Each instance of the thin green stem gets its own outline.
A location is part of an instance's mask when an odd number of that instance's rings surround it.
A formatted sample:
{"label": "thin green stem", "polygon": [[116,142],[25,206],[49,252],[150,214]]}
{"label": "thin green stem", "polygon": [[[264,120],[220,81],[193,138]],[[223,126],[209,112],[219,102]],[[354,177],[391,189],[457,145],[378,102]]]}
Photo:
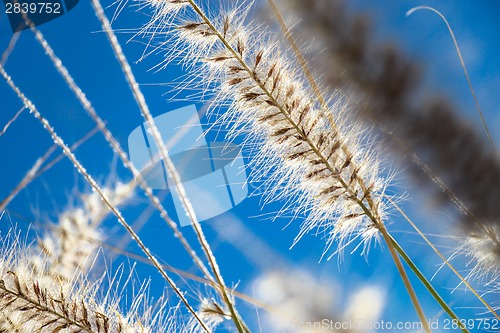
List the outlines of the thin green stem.
{"label": "thin green stem", "polygon": [[429,324],[422,309],[415,292],[403,266],[396,252],[396,248],[392,242],[392,238],[388,232],[383,224],[379,228],[379,229],[389,249],[391,255],[401,277],[404,283],[411,300],[415,309],[416,309],[417,313],[425,331],[429,333],[431,332]]}
{"label": "thin green stem", "polygon": [[496,312],[472,286],[467,281],[457,270],[444,256],[428,238],[424,234],[417,226],[404,212],[398,205],[389,198],[387,198],[390,203],[395,207],[404,218],[417,232],[434,251],[461,281],[485,306],[496,318],[500,320],[500,316]]}
{"label": "thin green stem", "polygon": [[392,245],[410,268],[426,288],[432,296],[449,316],[452,320],[456,321],[462,332],[469,333],[467,329],[453,311],[437,292],[427,279],[421,272],[411,259],[406,253],[392,236],[388,233],[389,240]]}

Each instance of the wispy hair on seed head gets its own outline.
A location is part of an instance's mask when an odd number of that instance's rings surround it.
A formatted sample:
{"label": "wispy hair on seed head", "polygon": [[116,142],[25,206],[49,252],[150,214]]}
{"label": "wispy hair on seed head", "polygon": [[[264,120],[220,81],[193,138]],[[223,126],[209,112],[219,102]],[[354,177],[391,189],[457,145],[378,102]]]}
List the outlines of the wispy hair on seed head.
{"label": "wispy hair on seed head", "polygon": [[[330,110],[320,110],[311,92],[300,79],[304,76],[291,66],[291,62],[273,39],[262,30],[256,29],[241,10],[230,10],[206,19],[199,17],[194,21],[168,20],[167,30],[174,26],[171,37],[175,42],[172,49],[166,53],[165,58],[169,61],[176,59],[181,63],[196,68],[196,76],[204,89],[213,89],[216,102],[227,107],[227,112],[220,114],[219,122],[233,124],[226,138],[231,139],[244,134],[252,152],[255,144],[262,146],[252,158],[251,167],[253,179],[266,183],[269,195],[267,201],[287,198],[289,204],[283,211],[291,211],[293,215],[304,215],[308,216],[297,239],[315,229],[325,230],[328,235],[328,249],[336,240],[345,243],[351,235],[360,234],[367,242],[375,233],[371,232],[374,223],[384,217],[384,206],[381,197],[386,182],[380,174],[376,154],[365,131],[353,123],[347,122],[349,110],[338,95],[331,96]],[[332,127],[323,113],[330,112],[336,122]],[[370,211],[371,218],[360,207],[359,202],[364,202]]]}

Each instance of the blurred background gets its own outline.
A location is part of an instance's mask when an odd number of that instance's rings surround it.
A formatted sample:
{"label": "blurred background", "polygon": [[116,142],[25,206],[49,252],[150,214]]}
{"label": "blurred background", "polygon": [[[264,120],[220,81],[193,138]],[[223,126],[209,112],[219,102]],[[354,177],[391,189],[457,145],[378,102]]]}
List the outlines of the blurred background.
{"label": "blurred background", "polygon": [[[340,255],[333,255],[333,248],[321,259],[326,243],[322,235],[306,235],[292,248],[302,219],[273,218],[283,205],[280,201],[266,204],[258,184],[249,179],[249,197],[227,212],[202,222],[228,285],[271,306],[273,313],[240,299],[236,303],[254,332],[307,331],[291,321],[331,319],[337,321],[360,317],[372,322],[419,321],[385,245],[374,244],[366,255],[352,243]],[[428,11],[420,11],[406,18],[405,13],[414,6],[431,5],[445,15],[454,31],[482,109],[496,143],[500,143],[500,113],[496,111],[500,103],[500,3],[493,1],[382,1],[354,0],[347,3],[348,11],[366,14],[372,22],[371,31],[378,41],[393,43],[409,58],[420,63],[426,90],[445,93],[457,106],[462,116],[481,132],[481,123],[451,39],[444,23],[438,16]],[[89,2],[83,1],[65,15],[38,27],[122,146],[128,151],[128,136],[143,120],[105,35]],[[6,71],[51,123],[62,138],[70,145],[84,137],[96,127],[61,78],[30,31],[12,33],[4,10],[0,11],[0,53],[12,48],[8,58],[2,58]],[[141,8],[141,1],[103,1],[108,18],[114,17],[113,26],[154,117],[191,104],[196,105],[208,141],[220,140],[224,130],[211,129],[212,120],[203,113],[206,102],[198,92],[174,89],[188,74],[183,67],[173,63],[160,70],[155,66],[163,61],[164,49],[153,50],[145,44],[149,41],[136,35],[142,25],[148,22],[151,14]],[[12,225],[31,236],[41,233],[66,207],[79,205],[78,195],[90,191],[89,187],[67,159],[63,158],[20,193],[0,216],[0,231],[4,234]],[[432,277],[435,287],[462,319],[491,318],[448,268],[440,270],[441,263],[400,216],[394,212],[388,227],[427,277]],[[25,110],[0,139],[0,198],[6,197],[37,159],[54,143],[36,119]],[[404,170],[398,170],[399,160],[386,160],[387,167],[398,171],[392,190],[405,196],[402,206],[407,214],[438,244],[445,255],[454,253],[454,218],[435,205],[428,193],[419,191]],[[199,275],[188,256],[144,195],[138,192],[124,211],[124,215],[155,254],[170,266]],[[76,154],[89,173],[103,184],[131,180],[131,175],[119,162],[102,136],[95,133],[77,148]],[[22,104],[4,81],[0,79],[0,130],[22,108]],[[137,254],[141,253],[111,216],[105,223],[108,245]],[[429,320],[440,320],[440,331],[444,332],[445,318],[440,308],[416,279],[412,279]],[[135,259],[113,249],[104,247],[98,275],[106,269],[116,269],[121,262],[130,267]],[[138,281],[151,277],[151,296],[158,298],[166,284],[146,262],[135,266]],[[188,296],[195,304],[208,288],[187,278],[176,277],[179,286],[188,291]],[[177,213],[169,191],[158,191],[169,213],[176,220]],[[265,0],[258,0],[249,14],[259,16],[267,5]],[[181,231],[196,245],[196,239],[192,229],[187,225]],[[454,260],[458,267],[467,272],[467,257]],[[486,296],[491,301],[498,301],[498,292]],[[210,0],[209,6],[216,11],[220,3]],[[177,301],[173,294],[170,300],[174,306]],[[243,162],[249,158],[243,151]],[[388,331],[375,327],[374,331]]]}

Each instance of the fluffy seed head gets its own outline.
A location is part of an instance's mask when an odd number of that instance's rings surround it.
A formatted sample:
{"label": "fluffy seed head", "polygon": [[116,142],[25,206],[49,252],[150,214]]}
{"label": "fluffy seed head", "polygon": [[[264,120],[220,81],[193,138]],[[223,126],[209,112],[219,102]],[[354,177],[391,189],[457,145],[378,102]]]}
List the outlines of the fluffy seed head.
{"label": "fluffy seed head", "polygon": [[467,237],[464,237],[464,244],[462,247],[467,255],[471,256],[475,265],[471,273],[471,276],[478,277],[488,276],[493,277],[489,280],[494,280],[500,276],[500,228],[496,225],[486,227],[478,228],[468,233]]}
{"label": "fluffy seed head", "polygon": [[[70,281],[78,275],[86,273],[90,267],[96,255],[100,243],[104,238],[98,228],[110,211],[97,192],[93,192],[89,194],[82,195],[82,206],[65,210],[59,217],[58,223],[51,226],[51,231],[38,241],[38,249],[31,256],[31,264],[33,269],[51,279]],[[113,187],[107,187],[102,189],[113,206],[118,206],[130,198],[133,192],[133,185],[118,183]]]}
{"label": "fluffy seed head", "polygon": [[15,332],[88,332],[119,333],[147,333],[152,331],[139,321],[136,313],[132,313],[128,316],[121,314],[117,305],[118,301],[108,298],[106,302],[100,302],[96,296],[99,289],[99,283],[90,284],[82,279],[75,279],[68,281],[55,278],[48,280],[43,273],[34,271],[30,261],[31,249],[10,244],[4,239],[0,245],[0,252],[3,256],[0,260],[0,320],[0,331]]}
{"label": "fluffy seed head", "polygon": [[339,95],[331,96],[329,108],[324,110],[317,104],[314,95],[305,87],[300,74],[293,70],[290,61],[277,43],[273,42],[260,30],[251,27],[239,10],[235,10],[210,18],[198,15],[197,20],[175,24],[171,50],[166,56],[168,62],[181,53],[181,61],[196,67],[193,81],[199,82],[199,88],[218,86],[216,99],[220,104],[229,105],[228,111],[221,115],[219,121],[233,125],[227,138],[234,138],[244,133],[250,148],[256,143],[261,147],[252,158],[253,180],[262,181],[268,186],[268,200],[295,198],[284,210],[295,215],[306,215],[307,219],[297,239],[307,232],[318,228],[327,234],[329,247],[335,239],[345,243],[352,237],[360,237],[368,241],[384,217],[384,204],[381,198],[387,181],[380,177],[378,162],[367,134],[347,119],[348,109]]}

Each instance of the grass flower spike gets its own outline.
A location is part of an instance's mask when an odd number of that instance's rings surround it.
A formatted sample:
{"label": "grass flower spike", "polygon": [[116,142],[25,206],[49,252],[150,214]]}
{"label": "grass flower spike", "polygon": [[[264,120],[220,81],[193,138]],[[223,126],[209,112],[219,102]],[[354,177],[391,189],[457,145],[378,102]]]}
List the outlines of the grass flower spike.
{"label": "grass flower spike", "polygon": [[[235,137],[244,132],[250,145],[258,141],[262,146],[253,159],[255,173],[253,179],[267,182],[270,199],[293,195],[301,205],[293,205],[294,215],[307,213],[308,217],[297,239],[311,230],[320,229],[328,234],[328,247],[336,240],[346,242],[352,237],[360,237],[367,242],[374,236],[384,216],[384,205],[380,198],[387,182],[379,176],[377,159],[367,139],[368,135],[346,120],[349,111],[342,102],[342,96],[332,96],[330,110],[321,110],[301,80],[300,75],[291,68],[290,62],[268,36],[252,31],[241,10],[229,11],[211,19],[193,2],[186,1],[198,15],[198,20],[185,21],[176,23],[171,17],[160,18],[154,17],[151,23],[166,22],[163,27],[169,30],[174,26],[175,47],[166,56],[166,62],[171,61],[176,54],[183,54],[181,61],[191,66],[198,65],[197,72],[204,87],[219,86],[220,90],[216,100],[230,103],[229,111],[222,116],[222,121],[235,123],[229,137]],[[153,39],[159,27],[147,26],[142,32],[155,31],[149,36]],[[326,112],[333,114],[336,123],[329,122]]]}
{"label": "grass flower spike", "polygon": [[[154,319],[148,309],[148,305],[144,303],[144,294],[137,294],[136,299],[132,302],[129,314],[125,315],[120,311],[120,300],[111,284],[105,292],[100,281],[90,281],[88,274],[96,257],[100,242],[104,237],[97,227],[109,211],[96,192],[83,196],[83,205],[78,208],[68,209],[60,216],[59,223],[52,226],[44,237],[39,239],[35,246],[24,246],[20,244],[19,237],[14,237],[12,231],[1,239],[0,246],[0,307],[0,332],[67,332],[142,333],[152,332],[151,327],[161,328],[163,324]],[[117,205],[124,202],[132,192],[129,185],[119,184],[112,189],[104,188],[113,203]],[[145,293],[145,289],[141,289],[140,293]],[[144,311],[138,313],[139,308]]]}
{"label": "grass flower spike", "polygon": [[2,259],[0,263],[0,305],[2,309],[2,315],[0,319],[0,332],[56,332],[65,331],[117,333],[145,333],[151,331],[139,324],[135,324],[128,318],[119,314],[116,307],[98,304],[89,290],[82,289],[70,293],[62,284],[58,287],[53,284],[47,284],[33,275],[28,267],[16,261]]}

